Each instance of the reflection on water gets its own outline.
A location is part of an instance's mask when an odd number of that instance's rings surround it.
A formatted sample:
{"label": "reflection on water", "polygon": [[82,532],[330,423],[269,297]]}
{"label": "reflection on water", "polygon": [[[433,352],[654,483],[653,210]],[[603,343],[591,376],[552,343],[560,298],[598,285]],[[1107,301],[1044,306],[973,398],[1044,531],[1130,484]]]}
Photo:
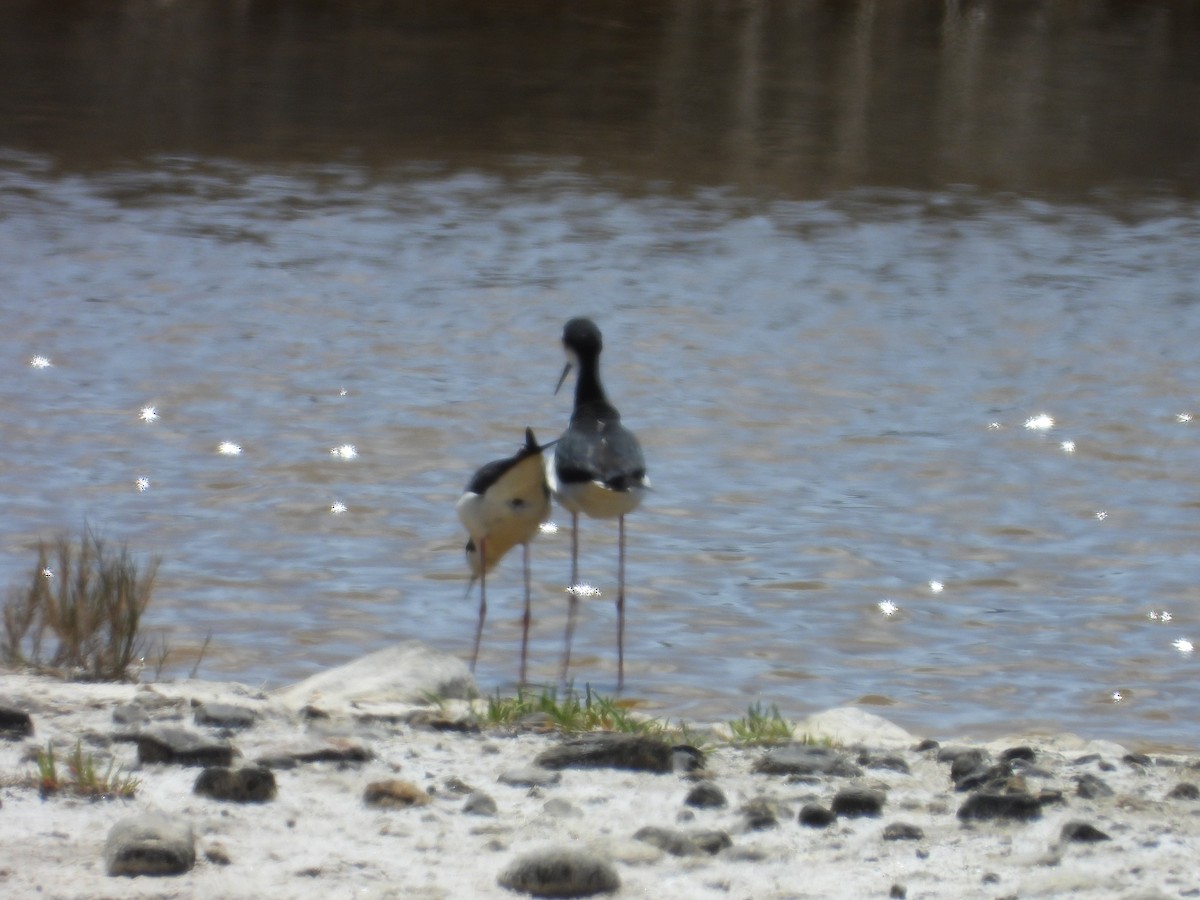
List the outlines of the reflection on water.
{"label": "reflection on water", "polygon": [[[0,177],[0,304],[4,305],[0,565],[7,583],[25,576],[32,540],[84,522],[163,559],[153,625],[184,650],[213,637],[201,674],[280,684],[406,636],[466,654],[475,618],[453,502],[478,464],[515,450],[527,424],[548,436],[565,426],[570,398],[553,395],[564,319],[590,313],[605,329],[605,383],[646,448],[654,491],[631,519],[627,681],[669,715],[736,716],[761,697],[791,715],[856,701],[929,734],[1038,725],[1147,742],[1200,745],[1191,707],[1199,610],[1194,568],[1200,483],[1194,418],[1197,118],[1196,14],[1189,5],[922,3],[597,4],[493,9],[492,4],[354,5],[336,13],[303,4],[79,4],[6,4],[0,41]],[[583,603],[575,676],[609,690],[615,680],[615,522],[584,522],[581,572],[602,594]],[[570,533],[563,528],[535,542],[532,676],[554,679],[565,617]],[[511,687],[520,635],[520,558],[496,571],[480,681]]]}

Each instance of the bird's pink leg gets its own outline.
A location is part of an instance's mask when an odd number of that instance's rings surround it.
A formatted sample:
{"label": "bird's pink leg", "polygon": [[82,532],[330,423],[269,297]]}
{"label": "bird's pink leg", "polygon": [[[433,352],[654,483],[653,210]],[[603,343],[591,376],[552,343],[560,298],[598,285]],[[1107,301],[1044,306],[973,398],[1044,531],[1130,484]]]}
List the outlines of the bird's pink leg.
{"label": "bird's pink leg", "polygon": [[481,597],[478,620],[470,669],[474,672],[479,652],[487,608],[486,599],[486,569],[485,540],[480,540],[478,549],[480,562],[480,585]]}
{"label": "bird's pink leg", "polygon": [[520,685],[524,686],[526,682],[527,660],[527,651],[531,618],[531,579],[530,550],[529,542],[523,545],[524,554],[525,607],[522,621],[523,627],[523,634],[520,667]]}
{"label": "bird's pink leg", "polygon": [[621,691],[624,679],[623,664],[624,655],[623,640],[625,621],[625,532],[624,517],[622,514],[619,518],[619,560],[617,605],[618,635],[618,678],[617,691]]}
{"label": "bird's pink leg", "polygon": [[577,614],[578,598],[574,589],[578,586],[578,512],[572,512],[572,560],[571,579],[568,591],[569,597],[569,605],[565,639],[565,647],[560,680],[565,682],[569,668],[571,649]]}

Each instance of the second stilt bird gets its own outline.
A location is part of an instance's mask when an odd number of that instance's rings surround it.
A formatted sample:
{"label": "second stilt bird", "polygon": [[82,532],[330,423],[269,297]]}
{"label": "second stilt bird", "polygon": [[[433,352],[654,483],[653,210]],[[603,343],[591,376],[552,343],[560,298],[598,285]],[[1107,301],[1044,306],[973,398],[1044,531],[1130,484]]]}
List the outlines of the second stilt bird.
{"label": "second stilt bird", "polygon": [[486,594],[486,576],[506,553],[519,543],[523,546],[525,595],[520,673],[520,682],[525,684],[528,640],[531,619],[530,551],[529,544],[550,513],[550,497],[543,451],[548,445],[538,445],[531,428],[527,428],[524,446],[513,456],[487,463],[476,472],[456,506],[458,514],[469,535],[465,550],[473,582],[479,579],[481,597],[471,665],[472,672],[477,661],[487,609]]}
{"label": "second stilt bird", "polygon": [[550,485],[559,502],[572,515],[572,570],[562,675],[566,679],[578,606],[578,517],[581,512],[592,518],[618,518],[618,586],[616,603],[618,623],[618,690],[623,686],[623,640],[625,609],[625,515],[635,510],[649,486],[643,454],[636,436],[622,424],[619,411],[609,402],[599,376],[599,360],[602,349],[602,335],[595,323],[588,318],[572,318],[564,327],[562,342],[568,358],[556,388],[556,394],[572,368],[578,369],[573,412],[568,426],[556,444]]}

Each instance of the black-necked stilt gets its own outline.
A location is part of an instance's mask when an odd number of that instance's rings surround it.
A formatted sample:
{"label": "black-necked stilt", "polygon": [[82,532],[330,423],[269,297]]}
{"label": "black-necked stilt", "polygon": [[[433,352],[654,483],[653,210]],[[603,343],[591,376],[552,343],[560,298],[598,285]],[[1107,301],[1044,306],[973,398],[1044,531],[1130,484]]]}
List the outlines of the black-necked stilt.
{"label": "black-necked stilt", "polygon": [[568,360],[556,388],[557,393],[573,366],[578,370],[573,412],[568,427],[558,441],[553,460],[551,487],[562,506],[572,514],[572,564],[570,598],[562,675],[566,679],[578,605],[578,519],[580,511],[593,518],[617,518],[619,543],[617,608],[618,620],[618,690],[623,684],[623,654],[625,558],[624,516],[637,508],[649,484],[642,450],[635,435],[622,425],[619,411],[609,402],[599,378],[599,359],[603,345],[600,329],[588,318],[573,318],[565,324],[562,339]]}
{"label": "black-necked stilt", "polygon": [[473,672],[477,660],[486,613],[486,575],[512,547],[520,543],[524,549],[525,600],[520,673],[521,684],[525,683],[528,639],[531,618],[530,599],[530,542],[550,513],[550,497],[543,451],[547,445],[538,445],[531,428],[526,428],[524,446],[513,456],[487,463],[475,473],[456,505],[456,510],[469,535],[465,552],[472,575],[471,586],[477,578],[480,582],[481,598],[471,666]]}

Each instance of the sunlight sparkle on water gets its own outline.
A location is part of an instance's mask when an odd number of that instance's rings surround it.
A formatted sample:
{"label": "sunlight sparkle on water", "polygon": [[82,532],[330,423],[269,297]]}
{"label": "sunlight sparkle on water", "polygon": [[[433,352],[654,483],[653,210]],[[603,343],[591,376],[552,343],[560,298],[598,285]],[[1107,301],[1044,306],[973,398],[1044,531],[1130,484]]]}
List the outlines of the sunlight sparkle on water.
{"label": "sunlight sparkle on water", "polygon": [[1193,643],[1187,639],[1182,637],[1174,641],[1172,645],[1177,651],[1184,655],[1187,655],[1192,653],[1194,649]]}
{"label": "sunlight sparkle on water", "polygon": [[240,455],[242,452],[242,447],[234,442],[228,441],[223,441],[218,447],[218,453],[225,455]]}
{"label": "sunlight sparkle on water", "polygon": [[1173,620],[1173,616],[1168,610],[1157,611],[1151,610],[1147,617],[1152,621],[1169,622]]}
{"label": "sunlight sparkle on water", "polygon": [[879,601],[877,605],[881,613],[886,617],[890,617],[896,614],[899,609],[898,605],[893,601],[889,599]]}
{"label": "sunlight sparkle on water", "polygon": [[944,589],[944,585],[942,582],[935,580],[931,580],[929,583],[929,587],[931,591],[935,593],[941,593]]}
{"label": "sunlight sparkle on water", "polygon": [[1123,694],[1119,691],[1112,691],[1111,698],[1114,703],[1120,703],[1123,699]]}
{"label": "sunlight sparkle on water", "polygon": [[992,421],[988,424],[987,428],[990,430],[1001,430],[1003,427],[1001,423]]}
{"label": "sunlight sparkle on water", "polygon": [[347,443],[330,449],[330,454],[338,458],[348,460],[356,458],[358,454],[356,447],[352,444]]}
{"label": "sunlight sparkle on water", "polygon": [[594,586],[586,583],[581,583],[567,588],[566,592],[574,595],[580,598],[601,596],[600,590]]}
{"label": "sunlight sparkle on water", "polygon": [[1025,421],[1024,428],[1032,430],[1048,430],[1054,427],[1055,422],[1053,418],[1047,414],[1043,413],[1030,418]]}
{"label": "sunlight sparkle on water", "polygon": [[29,362],[30,367],[38,369],[44,369],[52,366],[52,364],[48,358],[40,355],[35,355]]}
{"label": "sunlight sparkle on water", "polygon": [[557,533],[559,529],[558,525],[552,521],[550,522],[544,522],[539,525],[539,530],[541,534],[552,535]]}
{"label": "sunlight sparkle on water", "polygon": [[1067,453],[1071,453],[1075,452],[1076,446],[1074,441],[1069,440],[1061,442],[1060,446],[1063,451]]}
{"label": "sunlight sparkle on water", "polygon": [[345,513],[347,509],[346,505],[338,500],[332,503],[330,508],[330,512],[336,515],[337,514]]}
{"label": "sunlight sparkle on water", "polygon": [[150,486],[150,482],[148,478],[144,476],[141,476],[136,479],[135,484],[139,492],[144,492],[148,490]]}
{"label": "sunlight sparkle on water", "polygon": [[1191,413],[1179,413],[1176,417],[1177,421],[1181,423],[1186,423],[1191,421],[1193,417]]}
{"label": "sunlight sparkle on water", "polygon": [[139,419],[148,423],[156,421],[159,417],[155,406],[146,406],[141,409],[139,415]]}
{"label": "sunlight sparkle on water", "polygon": [[41,574],[46,578],[53,578],[54,574],[52,570],[48,568],[43,568]]}
{"label": "sunlight sparkle on water", "polygon": [[1102,521],[1107,519],[1108,515],[1107,511],[1100,510],[1095,513],[1095,519]]}

